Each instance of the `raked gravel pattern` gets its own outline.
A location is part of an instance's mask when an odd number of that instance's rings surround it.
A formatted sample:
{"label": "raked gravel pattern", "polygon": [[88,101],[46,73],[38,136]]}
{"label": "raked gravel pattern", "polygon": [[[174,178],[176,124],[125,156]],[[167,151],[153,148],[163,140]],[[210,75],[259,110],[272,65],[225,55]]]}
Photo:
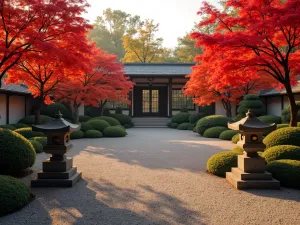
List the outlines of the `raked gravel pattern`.
{"label": "raked gravel pattern", "polygon": [[[212,155],[218,152],[230,149],[234,146],[230,142],[203,138],[189,131],[181,131],[164,128],[156,129],[133,128],[128,130],[128,136],[124,138],[85,139],[73,141],[74,147],[69,154],[74,157],[74,163],[83,174],[83,179],[72,188],[35,188],[31,191],[36,195],[36,199],[23,209],[13,214],[0,218],[0,225],[67,225],[71,224],[86,225],[148,225],[153,224],[170,225],[198,225],[202,224],[223,225],[245,225],[249,224],[266,225],[282,224],[287,225],[295,225],[300,224],[300,191],[292,189],[237,191],[224,179],[206,173],[206,161]],[[50,156],[43,153],[38,155],[33,171],[41,171],[42,161]],[[28,184],[37,174],[36,173],[22,179]]]}

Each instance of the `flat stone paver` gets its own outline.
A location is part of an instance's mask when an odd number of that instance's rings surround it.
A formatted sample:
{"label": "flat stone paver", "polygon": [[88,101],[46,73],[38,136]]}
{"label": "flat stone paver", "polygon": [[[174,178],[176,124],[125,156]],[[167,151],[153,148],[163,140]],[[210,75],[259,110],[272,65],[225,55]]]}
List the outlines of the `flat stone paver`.
{"label": "flat stone paver", "polygon": [[[51,224],[55,225],[72,224],[108,225],[113,224],[135,225],[158,224],[166,225],[173,224],[191,225],[208,224],[216,225],[267,224],[273,225],[278,224],[294,225],[299,224],[300,212],[300,191],[292,189],[237,191],[224,179],[206,173],[206,161],[212,155],[218,152],[230,149],[235,146],[228,141],[202,138],[189,131],[181,131],[170,129],[152,129],[134,128],[128,130],[128,136],[123,138],[82,139],[73,141],[74,147],[69,154],[74,156],[74,163],[83,174],[83,179],[72,188],[36,188],[31,191],[36,195],[36,199],[23,209],[13,214],[0,218],[0,225],[37,225]],[[33,169],[36,173],[41,169],[43,160],[47,158],[46,154],[42,153],[38,155],[36,163]],[[27,183],[34,177],[35,173],[23,179]]]}

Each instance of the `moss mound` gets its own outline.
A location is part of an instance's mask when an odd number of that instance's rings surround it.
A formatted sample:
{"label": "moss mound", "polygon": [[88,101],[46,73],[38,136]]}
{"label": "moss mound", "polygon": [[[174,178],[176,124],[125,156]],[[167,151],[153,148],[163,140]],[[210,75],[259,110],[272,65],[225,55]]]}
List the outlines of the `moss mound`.
{"label": "moss mound", "polygon": [[275,179],[279,180],[281,185],[287,187],[300,189],[300,161],[294,160],[277,160],[271,162],[267,164],[266,169],[268,172],[272,173],[272,174]]}
{"label": "moss mound", "polygon": [[0,125],[0,128],[12,130],[13,131],[17,129],[17,128],[11,125]]}
{"label": "moss mound", "polygon": [[0,211],[0,217],[7,214],[12,213],[22,208],[28,204],[31,201],[32,197],[28,187],[18,179],[8,176],[6,176],[0,175],[0,206],[1,204]]}
{"label": "moss mound", "polygon": [[205,114],[203,113],[192,113],[191,115],[190,113],[189,119],[189,123],[194,124],[196,124],[199,120],[205,116]]}
{"label": "moss mound", "polygon": [[89,121],[91,118],[90,116],[82,115],[80,115],[79,118],[79,122],[81,123]]}
{"label": "moss mound", "polygon": [[235,146],[231,151],[238,154],[243,154],[243,149],[238,146]]}
{"label": "moss mound", "polygon": [[36,153],[40,153],[43,152],[43,145],[37,141],[33,140],[29,140],[30,142],[33,146]]}
{"label": "moss mound", "polygon": [[278,145],[280,146],[275,146],[267,149],[261,156],[266,159],[264,160],[268,163],[272,161],[283,159],[298,160],[300,160],[300,147],[291,145]]}
{"label": "moss mound", "polygon": [[277,129],[286,128],[284,127],[289,127],[289,124],[277,124]]}
{"label": "moss mound", "polygon": [[[33,115],[29,115],[31,116],[28,116],[22,119],[17,123],[20,123],[30,125],[35,124],[35,116]],[[40,124],[44,124],[48,122],[49,121],[53,120],[54,119],[48,116],[42,115],[40,117]]]}
{"label": "moss mound", "polygon": [[130,116],[121,114],[111,114],[111,117],[116,118],[114,119],[118,120],[121,125],[129,124],[132,128],[133,124],[132,119]]}
{"label": "moss mound", "polygon": [[176,128],[180,125],[176,123],[171,123],[171,128],[176,129],[178,129]]}
{"label": "moss mound", "polygon": [[84,138],[84,132],[80,130],[76,131],[75,131],[71,133],[70,138],[70,139],[74,140],[72,139],[80,139]]}
{"label": "moss mound", "polygon": [[172,118],[172,122],[175,123],[179,124],[184,123],[189,123],[189,121],[190,113],[186,112],[182,112],[175,114]]}
{"label": "moss mound", "polygon": [[276,116],[272,115],[268,115],[264,116],[261,116],[257,118],[266,123],[273,124],[273,123],[277,124],[281,124],[282,122],[281,117]]}
{"label": "moss mound", "polygon": [[39,142],[41,144],[43,145],[41,146],[45,146],[47,143],[47,137],[33,137],[28,140],[33,140]]}
{"label": "moss mound", "polygon": [[183,124],[179,124],[177,127],[178,130],[188,130],[192,127],[193,130],[194,125],[189,123],[181,123]]}
{"label": "moss mound", "polygon": [[235,135],[234,135],[231,140],[232,140],[232,143],[237,144],[237,143],[239,140],[239,133]]}
{"label": "moss mound", "polygon": [[103,135],[100,131],[96,130],[89,130],[85,132],[84,135],[85,138],[99,138],[103,137]]}
{"label": "moss mound", "polygon": [[34,164],[36,158],[36,154],[34,149],[31,143],[25,138],[21,135],[13,131],[5,129],[0,129],[0,171],[7,172],[17,172],[30,167]]}
{"label": "moss mound", "polygon": [[[289,123],[291,118],[290,110],[290,106],[288,106],[284,108],[281,113],[282,122],[285,123]],[[299,108],[300,106],[300,101],[296,101],[296,104]],[[298,122],[300,119],[300,111],[298,111]]]}
{"label": "moss mound", "polygon": [[239,131],[231,130],[226,130],[222,132],[219,137],[221,140],[232,140],[233,136],[234,136],[239,133],[237,132]]}
{"label": "moss mound", "polygon": [[240,103],[238,108],[237,111],[239,115],[245,116],[249,109],[251,109],[255,116],[259,117],[265,114],[265,107],[257,95],[246,95]]}
{"label": "moss mound", "polygon": [[222,127],[218,126],[216,127],[209,128],[204,132],[203,136],[207,138],[219,138],[220,134],[225,131],[228,130],[226,127]]}
{"label": "moss mound", "polygon": [[127,134],[127,132],[123,129],[119,127],[113,126],[112,126],[105,128],[103,131],[103,135],[106,137],[125,137]]}
{"label": "moss mound", "polygon": [[196,126],[197,128],[197,133],[203,135],[204,133],[208,128],[220,126],[223,127],[227,127],[228,123],[234,121],[230,118],[219,115],[211,115],[213,116],[208,116],[203,118],[199,120]]}
{"label": "moss mound", "polygon": [[275,131],[266,136],[263,141],[267,148],[267,149],[274,146],[281,145],[291,145],[300,146],[300,128],[296,127],[289,127],[287,128],[282,128]]}
{"label": "moss mound", "polygon": [[72,112],[63,104],[58,102],[53,104],[48,105],[42,109],[41,110],[41,114],[44,115],[54,118],[55,118],[55,116],[59,111],[62,114],[64,119],[67,119],[72,120]]}
{"label": "moss mound", "polygon": [[93,129],[92,125],[86,122],[82,122],[81,124],[81,128],[80,129],[84,132],[85,132],[89,130],[93,130]]}
{"label": "moss mound", "polygon": [[94,119],[96,120],[91,120],[87,122],[90,126],[91,125],[94,130],[97,130],[101,132],[106,128],[110,126],[110,125],[107,121],[98,119]]}
{"label": "moss mound", "polygon": [[45,135],[41,132],[37,132],[33,131],[32,130],[31,126],[30,128],[21,128],[14,131],[20,134],[26,138],[28,139],[34,137],[41,137]]}
{"label": "moss mound", "polygon": [[228,152],[221,152],[214,155],[209,158],[207,162],[207,171],[218,176],[225,177],[226,173],[226,172],[230,172],[232,167],[237,167],[237,156],[238,154],[234,152],[226,151]]}
{"label": "moss mound", "polygon": [[93,120],[98,119],[103,120],[107,122],[112,126],[121,125],[121,123],[116,119],[111,117],[105,116],[99,116],[101,117],[97,117],[90,119]]}

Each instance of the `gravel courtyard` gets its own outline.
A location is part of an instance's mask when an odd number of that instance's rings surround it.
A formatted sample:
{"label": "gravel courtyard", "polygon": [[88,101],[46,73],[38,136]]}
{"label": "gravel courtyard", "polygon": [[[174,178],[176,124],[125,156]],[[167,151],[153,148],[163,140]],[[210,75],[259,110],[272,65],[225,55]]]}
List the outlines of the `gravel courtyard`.
{"label": "gravel courtyard", "polygon": [[[280,224],[293,225],[300,224],[300,191],[291,189],[238,191],[228,184],[225,179],[219,178],[206,173],[206,161],[212,154],[233,148],[231,142],[202,138],[191,132],[163,128],[159,129],[134,128],[128,130],[128,137],[112,139],[107,138],[97,139],[85,139],[73,141],[74,146],[69,155],[74,156],[74,164],[83,174],[83,179],[72,188],[36,188],[31,190],[37,197],[31,204],[16,213],[0,218],[0,225],[54,225],[73,224],[108,225],[112,224],[133,225],[159,224],[164,225],[174,224],[191,225],[207,224],[218,225],[245,225],[249,224],[270,225]],[[38,155],[34,168],[35,172],[41,170],[43,160],[49,157],[45,153]],[[29,185],[30,179],[35,178],[35,173],[24,179]]]}

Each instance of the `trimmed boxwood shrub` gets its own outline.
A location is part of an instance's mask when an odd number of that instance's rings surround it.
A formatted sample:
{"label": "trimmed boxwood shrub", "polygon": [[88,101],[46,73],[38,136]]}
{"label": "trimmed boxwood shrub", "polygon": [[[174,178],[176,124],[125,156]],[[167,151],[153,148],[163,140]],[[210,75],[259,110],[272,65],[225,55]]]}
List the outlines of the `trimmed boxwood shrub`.
{"label": "trimmed boxwood shrub", "polygon": [[26,138],[28,139],[32,137],[41,137],[45,135],[41,132],[37,132],[33,131],[32,130],[31,126],[30,128],[23,128],[17,129],[14,131],[20,134]]}
{"label": "trimmed boxwood shrub", "polygon": [[220,126],[223,127],[227,127],[228,123],[228,122],[232,122],[234,121],[230,118],[219,115],[211,115],[213,116],[208,116],[203,118],[199,120],[196,126],[197,126],[197,132],[202,135],[204,134],[204,133],[208,128]]}
{"label": "trimmed boxwood shrub", "polygon": [[238,154],[243,154],[243,152],[244,150],[238,146],[235,146],[231,151]]}
{"label": "trimmed boxwood shrub", "polygon": [[40,153],[43,152],[43,145],[41,144],[37,141],[33,140],[29,140],[31,144],[32,144],[34,148],[36,153]]}
{"label": "trimmed boxwood shrub", "polygon": [[62,114],[64,119],[67,119],[72,120],[72,112],[63,104],[58,102],[56,103],[45,106],[42,110],[41,108],[41,114],[44,115],[54,118],[55,118],[55,116],[59,111]]}
{"label": "trimmed boxwood shrub", "polygon": [[94,130],[97,130],[101,132],[107,127],[111,126],[110,125],[107,121],[98,119],[94,119],[96,120],[91,120],[87,122],[90,126],[91,125]]}
{"label": "trimmed boxwood shrub", "polygon": [[246,116],[244,116],[240,114],[236,115],[233,119],[233,121],[238,121],[244,118]]}
{"label": "trimmed boxwood shrub", "polygon": [[75,131],[71,133],[70,138],[71,139],[80,139],[84,138],[84,132],[80,130],[76,131]]}
{"label": "trimmed boxwood shrub", "polygon": [[274,131],[267,136],[265,137],[263,141],[267,148],[268,148],[279,145],[291,145],[300,146],[300,128],[296,127],[288,127],[286,128],[282,128]]}
{"label": "trimmed boxwood shrub", "polygon": [[103,137],[103,135],[100,131],[96,130],[89,130],[85,132],[84,135],[85,138],[99,138]]}
{"label": "trimmed boxwood shrub", "polygon": [[175,123],[171,123],[171,128],[176,129],[177,129],[177,128],[179,124]]}
{"label": "trimmed boxwood shrub", "polygon": [[194,129],[196,125],[194,124],[189,124],[188,128],[186,129],[192,131],[194,130],[192,129]]}
{"label": "trimmed boxwood shrub", "polygon": [[123,111],[121,107],[116,107],[115,112],[115,114],[123,114]]}
{"label": "trimmed boxwood shrub", "polygon": [[268,172],[272,173],[273,177],[278,180],[279,180],[281,185],[287,187],[300,189],[300,161],[296,160],[276,160],[267,164],[266,169]]}
{"label": "trimmed boxwood shrub", "polygon": [[245,116],[249,109],[251,109],[255,116],[261,116],[265,114],[265,107],[264,105],[257,95],[253,95],[252,94],[244,96],[243,100],[241,101],[237,110],[238,114]]}
{"label": "trimmed boxwood shrub", "polygon": [[284,127],[289,127],[289,124],[277,124],[277,129],[286,128]]}
{"label": "trimmed boxwood shrub", "polygon": [[183,124],[179,124],[177,127],[178,130],[188,130],[188,129],[191,125],[194,126],[192,124],[188,123],[181,123]]}
{"label": "trimmed boxwood shrub", "polygon": [[228,130],[226,127],[217,126],[217,127],[208,128],[204,133],[203,136],[207,138],[219,138],[220,134],[225,131]]}
{"label": "trimmed boxwood shrub", "polygon": [[125,127],[121,125],[116,125],[116,127],[119,127],[125,130]]}
{"label": "trimmed boxwood shrub", "polygon": [[239,131],[231,130],[226,130],[222,132],[219,137],[221,140],[232,140],[233,136],[234,136],[239,133],[237,132]]}
{"label": "trimmed boxwood shrub", "polygon": [[175,123],[179,124],[184,123],[189,123],[189,119],[190,113],[186,112],[182,112],[175,114],[172,118],[172,122]]}
{"label": "trimmed boxwood shrub", "polygon": [[[284,108],[281,113],[282,122],[285,123],[289,123],[291,118],[290,111],[290,106],[288,106]],[[296,104],[299,108],[300,106],[300,101],[296,101]],[[300,111],[298,111],[298,122],[300,118]]]}
{"label": "trimmed boxwood shrub", "polygon": [[230,151],[226,151],[228,152],[221,152],[214,155],[209,158],[207,162],[207,171],[218,176],[225,177],[226,173],[226,172],[230,172],[232,167],[237,167],[237,153]]}
{"label": "trimmed boxwood shrub", "polygon": [[261,116],[257,118],[260,119],[262,121],[266,123],[273,124],[273,123],[277,124],[281,124],[282,122],[281,117],[272,115],[264,115],[266,116]]}
{"label": "trimmed boxwood shrub", "polygon": [[[28,116],[20,120],[18,123],[21,123],[29,125],[35,124],[35,116],[33,115],[29,115],[31,116]],[[40,124],[44,124],[48,122],[49,121],[50,121],[54,119],[48,116],[42,115],[40,115]]]}
{"label": "trimmed boxwood shrub", "polygon": [[22,128],[26,128],[31,126],[26,124],[20,123],[16,124],[10,124],[13,126],[17,129]]}
{"label": "trimmed boxwood shrub", "polygon": [[19,179],[9,176],[0,175],[0,206],[1,204],[0,211],[0,217],[10,213],[12,213],[22,208],[28,204],[32,199],[33,197],[30,192],[29,188],[23,183]]}
{"label": "trimmed boxwood shrub", "polygon": [[39,142],[41,144],[43,145],[41,146],[45,146],[47,143],[47,137],[33,137],[28,140],[33,140]]}
{"label": "trimmed boxwood shrub", "polygon": [[232,140],[232,143],[237,144],[237,143],[239,140],[239,133],[237,133],[237,134],[233,136],[231,140]]}
{"label": "trimmed boxwood shrub", "polygon": [[198,121],[199,120],[205,116],[205,114],[203,113],[192,113],[191,115],[190,113],[189,119],[189,123],[194,124],[196,124]]}
{"label": "trimmed boxwood shrub", "polygon": [[91,118],[90,116],[82,115],[80,115],[79,118],[79,122],[81,122],[81,123],[89,121]]}
{"label": "trimmed boxwood shrub", "polygon": [[124,128],[128,129],[134,126],[129,124],[124,124],[123,127]]}
{"label": "trimmed boxwood shrub", "polygon": [[111,116],[111,114],[109,108],[104,108],[103,111],[103,116],[107,116],[107,117]]}
{"label": "trimmed boxwood shrub", "polygon": [[167,124],[167,127],[171,128],[171,126],[172,122],[170,120]]}
{"label": "trimmed boxwood shrub", "polygon": [[12,130],[13,131],[17,129],[17,128],[11,125],[0,125],[0,128]]}
{"label": "trimmed boxwood shrub", "polygon": [[81,128],[80,129],[84,132],[85,132],[89,130],[93,130],[93,129],[92,125],[86,122],[82,122],[81,124]]}
{"label": "trimmed boxwood shrub", "polygon": [[113,126],[112,126],[105,128],[103,131],[103,135],[106,137],[125,137],[127,134],[127,132],[123,129],[119,127]]}
{"label": "trimmed boxwood shrub", "polygon": [[90,119],[93,120],[98,119],[107,121],[111,126],[121,125],[121,123],[116,119],[112,117],[104,116],[99,116],[101,117],[97,117]]}
{"label": "trimmed boxwood shrub", "polygon": [[193,129],[193,132],[196,133],[197,133],[197,129],[196,125]]}
{"label": "trimmed boxwood shrub", "polygon": [[112,117],[119,121],[121,125],[129,124],[131,127],[133,126],[132,119],[130,116],[122,114],[111,114],[111,118]]}
{"label": "trimmed boxwood shrub", "polygon": [[184,108],[181,108],[180,112],[189,112],[189,111],[186,107],[182,107]]}
{"label": "trimmed boxwood shrub", "polygon": [[0,129],[0,171],[7,172],[17,172],[30,167],[34,164],[36,158],[36,154],[34,149],[31,143],[25,138],[21,135],[16,132],[5,129]]}
{"label": "trimmed boxwood shrub", "polygon": [[274,146],[270,148],[267,149],[262,155],[266,162],[268,163],[272,161],[283,159],[300,160],[300,148],[299,146],[287,145],[280,145],[278,146]]}

